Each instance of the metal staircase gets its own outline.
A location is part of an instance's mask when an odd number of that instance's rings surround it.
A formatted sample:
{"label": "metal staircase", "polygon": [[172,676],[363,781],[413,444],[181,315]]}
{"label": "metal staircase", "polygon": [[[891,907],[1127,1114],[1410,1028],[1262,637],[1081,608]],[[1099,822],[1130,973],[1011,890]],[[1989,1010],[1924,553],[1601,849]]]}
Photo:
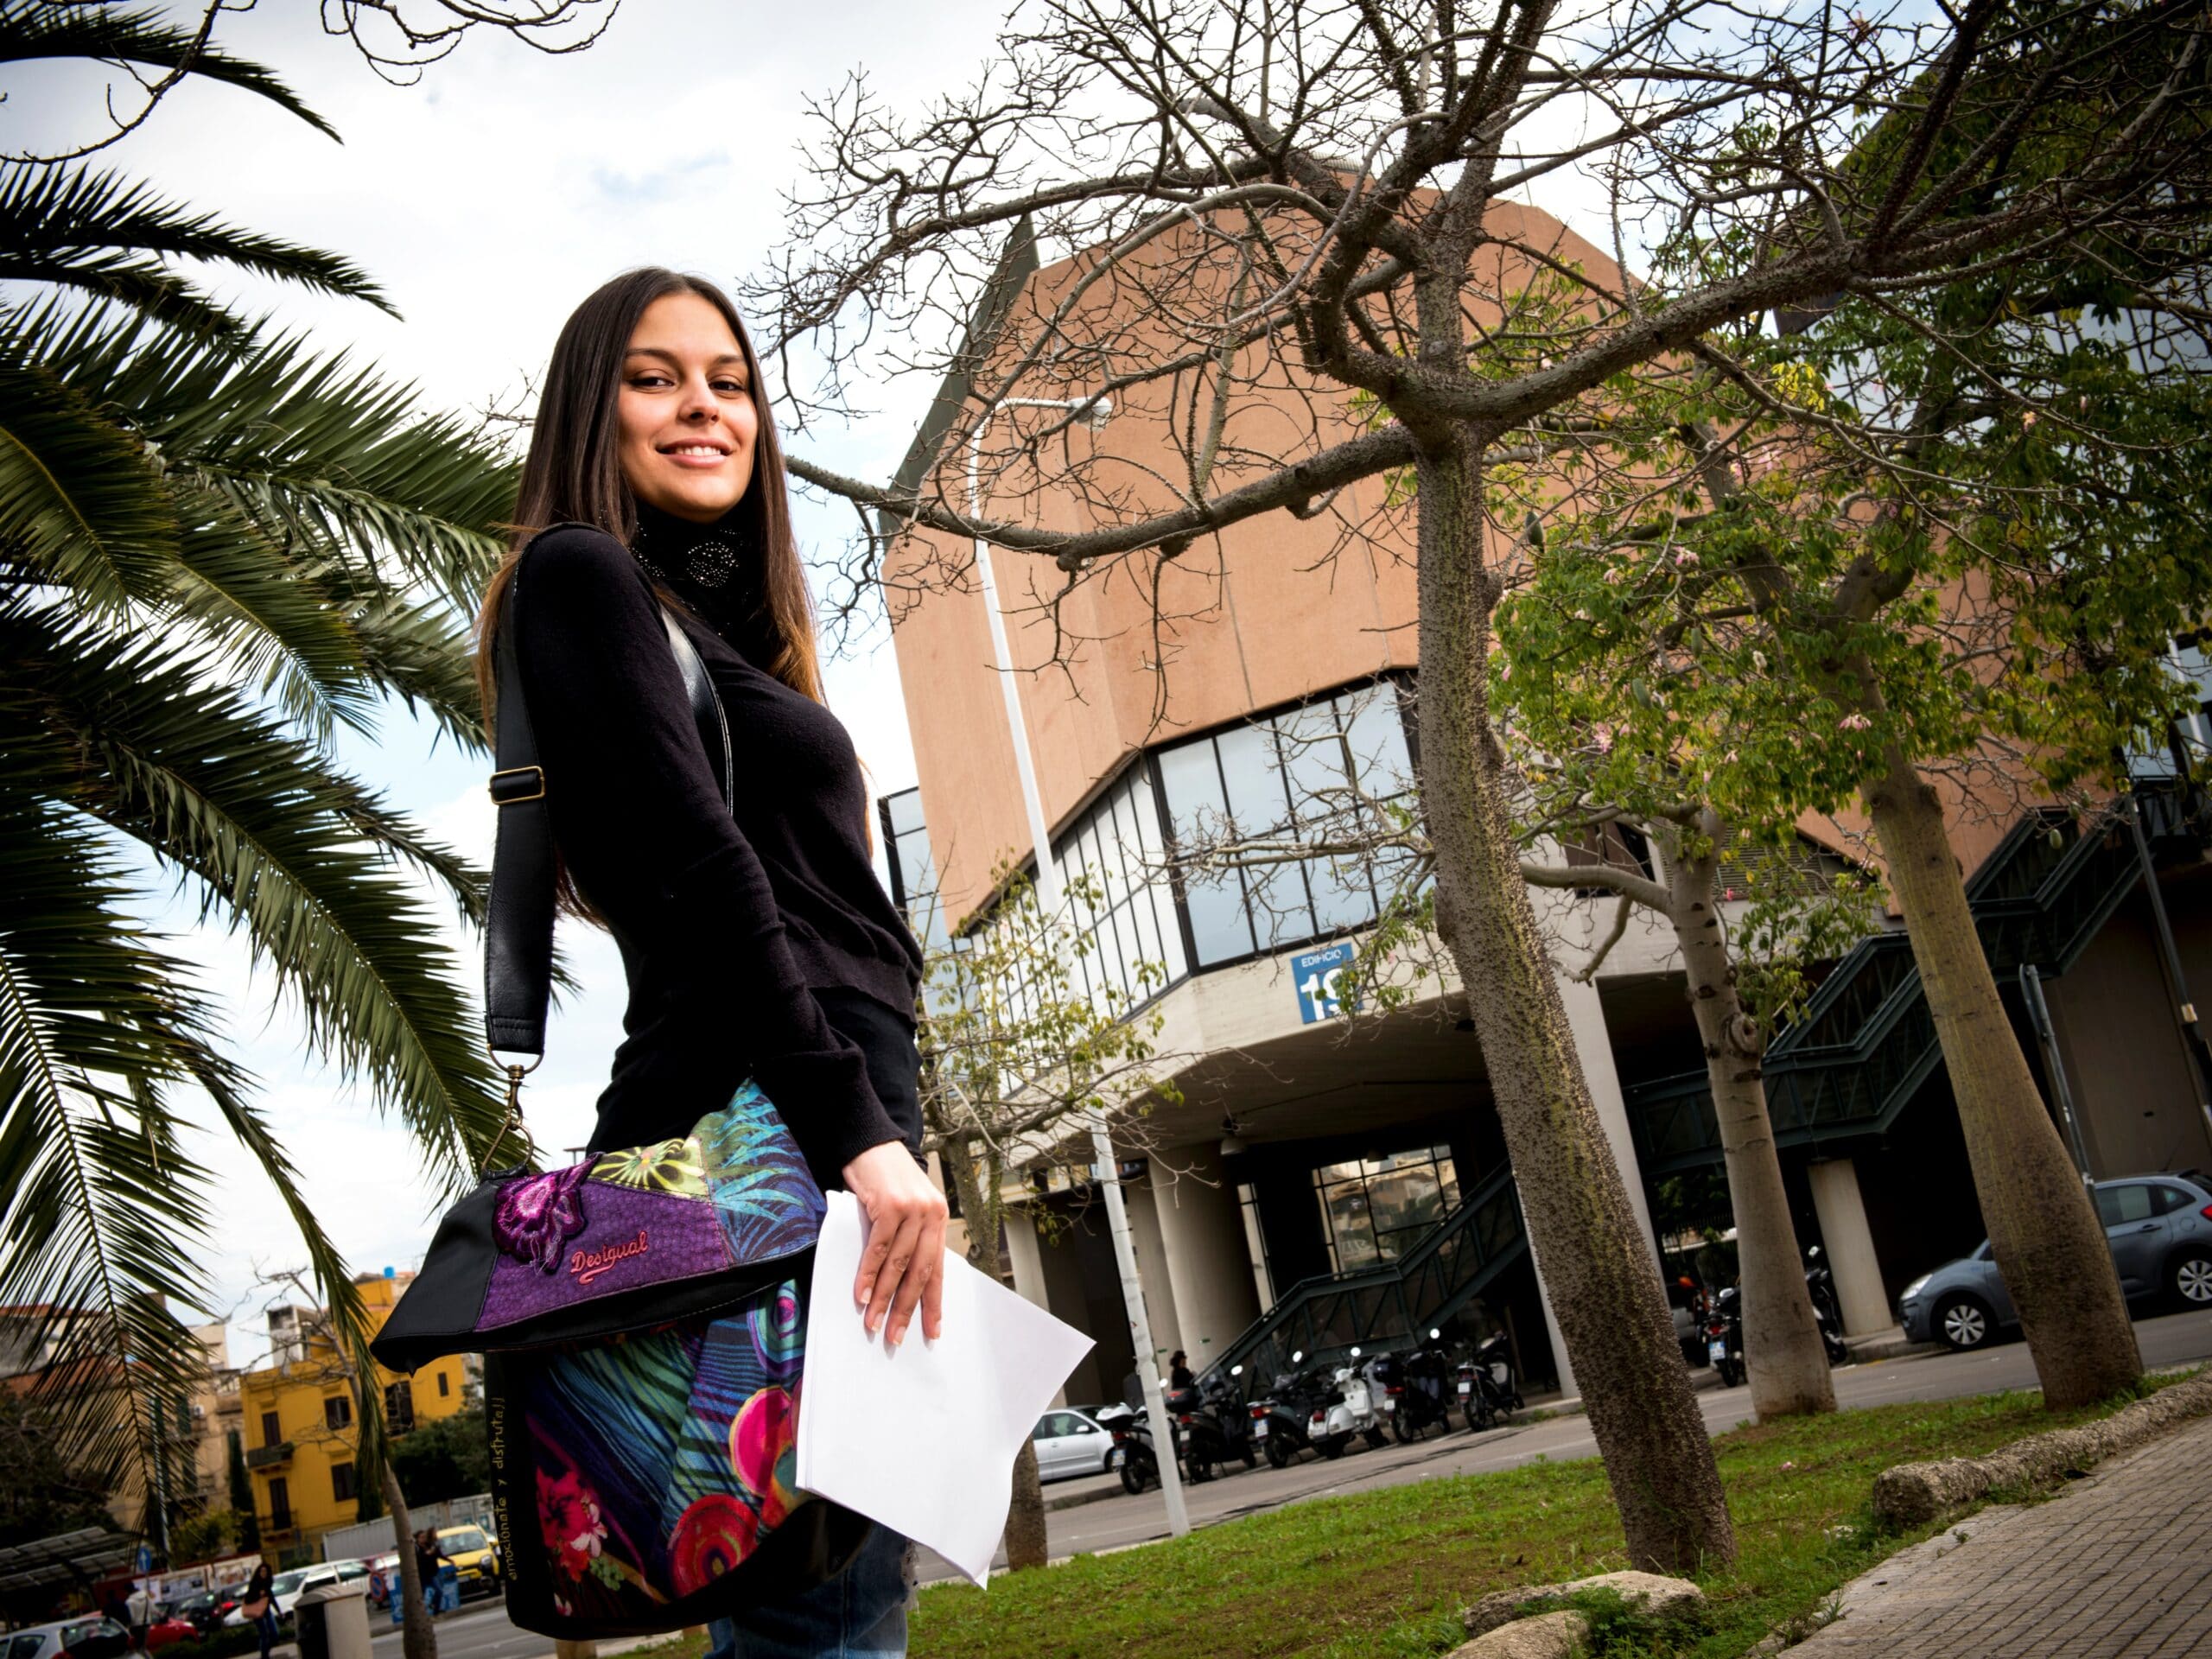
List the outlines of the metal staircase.
{"label": "metal staircase", "polygon": [[1295,1284],[1208,1365],[1206,1379],[1241,1364],[1260,1388],[1291,1365],[1291,1354],[1302,1351],[1307,1365],[1337,1358],[1354,1344],[1377,1349],[1400,1346],[1457,1313],[1503,1269],[1526,1254],[1527,1241],[1510,1169],[1503,1166],[1479,1183],[1414,1249],[1393,1262],[1345,1273],[1312,1276]]}
{"label": "metal staircase", "polygon": [[[1802,1018],[1775,1038],[1763,1067],[1769,1110],[1778,1147],[1886,1130],[1942,1058],[1906,935],[1894,931],[1866,938],[1844,957],[1810,1001]],[[2050,976],[2069,967],[2140,879],[2141,865],[2129,823],[2115,814],[2083,828],[2061,809],[2044,809],[2021,819],[1967,882],[1967,895],[1984,952],[2001,983],[2026,964]],[[1624,1091],[1640,1160],[1647,1178],[1719,1160],[1723,1154],[1707,1076],[1701,1070],[1634,1086]],[[2197,829],[2171,789],[2138,787],[2133,798],[2153,851],[2198,845]]]}

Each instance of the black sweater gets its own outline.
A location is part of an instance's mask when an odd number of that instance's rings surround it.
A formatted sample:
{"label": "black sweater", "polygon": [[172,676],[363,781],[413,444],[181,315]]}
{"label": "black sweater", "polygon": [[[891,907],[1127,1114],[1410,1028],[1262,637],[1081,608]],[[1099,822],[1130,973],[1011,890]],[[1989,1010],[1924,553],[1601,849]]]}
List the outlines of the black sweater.
{"label": "black sweater", "polygon": [[610,927],[622,954],[630,991],[623,1041],[601,1099],[594,1147],[615,1148],[683,1135],[750,1074],[774,1102],[825,1185],[859,1152],[902,1136],[873,1090],[861,1051],[829,1025],[813,988],[857,988],[912,1023],[920,965],[919,947],[873,872],[865,837],[866,790],[849,736],[831,712],[777,680],[696,617],[679,614],[723,701],[734,746],[735,802],[725,811],[666,638],[653,586],[635,556],[611,535],[567,526],[542,536],[522,559],[510,603],[523,681],[542,755],[555,839],[578,887]]}

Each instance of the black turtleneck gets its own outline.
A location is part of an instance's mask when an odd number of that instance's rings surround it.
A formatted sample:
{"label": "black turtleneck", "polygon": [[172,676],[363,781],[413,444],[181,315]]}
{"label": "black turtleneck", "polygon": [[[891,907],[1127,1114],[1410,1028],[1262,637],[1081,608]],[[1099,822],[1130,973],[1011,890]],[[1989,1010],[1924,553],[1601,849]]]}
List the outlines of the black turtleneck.
{"label": "black turtleneck", "polygon": [[[867,843],[865,786],[850,737],[832,713],[766,671],[773,638],[761,602],[757,555],[736,531],[649,514],[632,552],[602,531],[569,525],[540,537],[521,563],[511,605],[524,685],[539,739],[556,841],[579,887],[609,925],[623,953],[630,994],[625,1036],[601,1103],[596,1147],[639,1145],[683,1133],[751,1074],[778,1105],[819,1178],[830,1184],[858,1152],[910,1135],[885,1111],[860,1048],[830,1024],[813,991],[857,990],[912,1025],[920,950],[874,873]],[[659,619],[654,576],[692,613],[677,613],[710,673],[729,719],[737,798],[725,811]]]}

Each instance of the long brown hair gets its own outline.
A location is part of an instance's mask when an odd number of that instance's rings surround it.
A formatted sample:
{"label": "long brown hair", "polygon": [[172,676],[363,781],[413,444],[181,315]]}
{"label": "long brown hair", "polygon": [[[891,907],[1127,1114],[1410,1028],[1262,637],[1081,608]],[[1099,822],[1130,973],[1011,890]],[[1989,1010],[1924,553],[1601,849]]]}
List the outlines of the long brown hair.
{"label": "long brown hair", "polygon": [[[488,583],[476,623],[476,677],[488,733],[497,717],[493,644],[522,550],[537,531],[558,523],[578,523],[599,527],[628,545],[638,532],[638,504],[620,468],[618,400],[628,343],[647,307],[670,295],[696,295],[718,309],[741,347],[758,423],[751,481],[737,508],[740,545],[758,551],[766,617],[779,642],[766,670],[791,688],[818,702],[824,702],[811,598],[790,523],[785,469],[753,344],[731,300],[714,283],[657,266],[626,271],[594,291],[569,316],[555,343],[523,468],[509,552]],[[563,866],[558,878],[562,900],[577,914],[592,915]],[[664,589],[663,600],[681,608],[683,601]]]}

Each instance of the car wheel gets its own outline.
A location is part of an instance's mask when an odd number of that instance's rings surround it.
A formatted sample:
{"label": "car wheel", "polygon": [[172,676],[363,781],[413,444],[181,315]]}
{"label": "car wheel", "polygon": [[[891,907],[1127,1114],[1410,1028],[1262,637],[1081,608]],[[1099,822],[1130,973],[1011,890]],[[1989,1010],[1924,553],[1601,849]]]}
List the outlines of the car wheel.
{"label": "car wheel", "polygon": [[1932,1322],[1937,1338],[1955,1351],[1968,1351],[1986,1346],[1991,1338],[1994,1324],[1989,1306],[1974,1296],[1961,1294],[1946,1298],[1935,1310]]}
{"label": "car wheel", "polygon": [[2191,1309],[2212,1308],[2212,1252],[2194,1249],[2175,1258],[2168,1268],[2168,1287],[2175,1300]]}

